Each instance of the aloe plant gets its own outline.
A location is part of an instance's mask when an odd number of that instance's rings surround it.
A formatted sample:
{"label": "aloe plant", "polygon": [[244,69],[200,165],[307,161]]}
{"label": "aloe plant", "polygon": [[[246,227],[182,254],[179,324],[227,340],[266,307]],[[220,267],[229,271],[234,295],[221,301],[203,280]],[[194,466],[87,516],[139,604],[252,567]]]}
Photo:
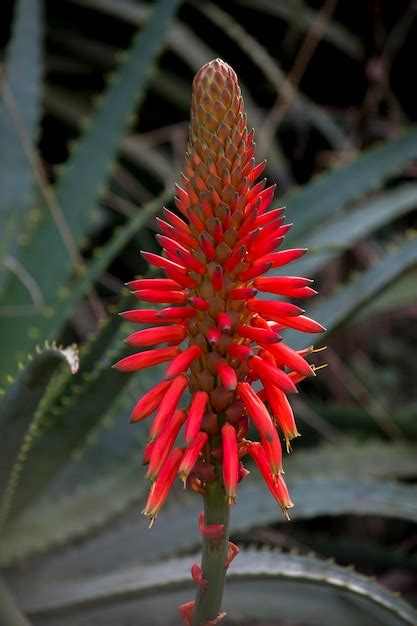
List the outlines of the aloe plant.
{"label": "aloe plant", "polygon": [[[151,7],[136,2],[105,0],[73,0],[79,10],[110,18],[139,31],[122,58],[109,41],[106,56],[100,42],[95,50],[103,71],[110,71],[99,104],[84,106],[86,100],[44,84],[45,24],[41,1],[15,0],[13,23],[2,76],[0,119],[3,154],[0,164],[1,197],[0,282],[1,345],[0,448],[1,517],[0,558],[0,622],[10,624],[135,624],[172,624],[181,623],[175,607],[191,598],[193,592],[189,573],[200,539],[195,521],[201,509],[198,499],[178,488],[150,532],[139,513],[146,503],[146,487],[140,463],[149,435],[145,421],[128,428],[128,414],[138,398],[163,379],[164,369],[120,375],[110,365],[130,354],[122,340],[132,329],[116,312],[134,308],[136,301],[108,273],[119,259],[141,278],[161,277],[137,264],[136,249],[152,246],[149,223],[171,199],[173,156],[130,129],[133,116],[140,117],[145,95],[158,93],[184,117],[190,102],[188,81],[177,72],[178,57],[192,73],[218,53],[179,10],[180,2],[160,0]],[[392,418],[408,441],[383,441],[385,435],[366,408],[324,403],[322,393],[303,400],[338,441],[325,444],[301,411],[296,453],[286,460],[286,478],[293,500],[291,534],[254,470],[241,485],[231,517],[232,541],[240,544],[241,556],[231,564],[223,607],[233,621],[279,620],[311,622],[312,613],[324,624],[415,624],[415,609],[370,578],[316,556],[272,550],[267,541],[252,532],[253,527],[277,528],[288,546],[296,538],[308,545],[302,530],[309,520],[377,515],[388,524],[415,522],[416,435],[412,405],[393,407]],[[288,219],[297,225],[286,237],[290,246],[309,246],[310,253],[293,263],[293,274],[314,275],[320,282],[329,266],[337,264],[365,238],[372,239],[372,262],[359,267],[356,276],[340,274],[336,288],[325,288],[310,312],[328,328],[321,343],[336,342],[349,328],[357,332],[377,315],[413,301],[415,294],[416,248],[414,233],[402,228],[417,205],[416,186],[402,175],[417,151],[417,131],[410,126],[397,136],[356,155],[352,162],[330,170],[282,198]],[[211,22],[261,74],[272,89],[279,89],[283,76],[263,41],[251,44],[250,28],[234,18],[233,5],[246,7],[242,0],[224,8],[212,3],[193,9]],[[47,182],[37,148],[42,98],[45,106],[77,131],[78,141],[52,186]],[[341,124],[299,89],[295,99],[313,126],[335,147],[347,140]],[[306,32],[317,14],[300,1],[296,14],[279,3],[262,1],[256,10],[292,25],[296,32]],[[103,197],[125,212],[110,222],[112,233],[91,256],[84,254],[87,237],[97,246],[97,207]],[[363,58],[362,43],[332,20],[324,38],[351,59]],[[280,180],[291,181],[291,169],[275,136],[268,155],[268,171]],[[414,568],[412,557],[391,550],[377,539],[366,555],[369,570],[381,557]],[[311,542],[326,554],[342,550],[341,543],[307,527]],[[259,109],[250,75],[245,74],[249,119],[258,125]],[[78,35],[78,69],[88,67],[91,52],[82,33]],[[289,331],[284,339],[300,350],[310,344]],[[172,63],[156,61],[163,44]],[[132,172],[138,172],[142,191],[132,188]],[[146,192],[139,208],[134,205],[135,192]],[[55,34],[66,46],[61,23]],[[265,550],[251,548],[252,535]],[[77,349],[70,344],[79,339],[79,367]],[[72,111],[69,115],[66,99],[71,97]],[[89,124],[79,122],[86,111]]]}

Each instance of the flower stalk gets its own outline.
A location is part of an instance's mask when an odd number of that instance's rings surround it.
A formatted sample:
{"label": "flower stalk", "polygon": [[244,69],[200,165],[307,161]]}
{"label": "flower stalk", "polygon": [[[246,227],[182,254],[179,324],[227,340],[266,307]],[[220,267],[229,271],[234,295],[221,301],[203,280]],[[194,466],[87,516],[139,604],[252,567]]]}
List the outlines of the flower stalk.
{"label": "flower stalk", "polygon": [[[204,498],[204,525],[200,525],[202,537],[202,554],[201,571],[206,583],[198,585],[192,625],[197,626],[217,619],[221,611],[221,606],[227,569],[226,562],[228,553],[230,508],[226,498],[222,478],[218,478],[214,482],[207,484],[207,492]],[[223,528],[214,537],[210,532],[210,527],[220,526]]]}

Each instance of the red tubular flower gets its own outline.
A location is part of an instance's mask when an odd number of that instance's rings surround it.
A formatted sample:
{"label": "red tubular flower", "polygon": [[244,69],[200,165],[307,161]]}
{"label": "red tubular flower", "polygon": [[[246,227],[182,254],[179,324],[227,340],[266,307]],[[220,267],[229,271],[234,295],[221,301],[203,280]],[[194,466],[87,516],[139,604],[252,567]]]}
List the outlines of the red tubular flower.
{"label": "red tubular flower", "polygon": [[203,432],[199,432],[192,443],[187,448],[182,459],[178,472],[180,478],[185,483],[193,469],[199,457],[200,453],[206,444],[208,440],[208,435]]}
{"label": "red tubular flower", "polygon": [[256,313],[265,314],[271,316],[288,317],[298,316],[304,312],[304,310],[293,304],[286,302],[269,301],[250,299],[247,303],[247,308],[251,311]]}
{"label": "red tubular flower", "polygon": [[277,479],[279,474],[283,473],[282,460],[282,450],[281,445],[277,431],[273,429],[272,441],[270,441],[261,435],[261,440],[268,462],[271,472],[275,480]]}
{"label": "red tubular flower", "polygon": [[277,268],[287,264],[299,258],[305,254],[307,250],[305,249],[289,249],[263,256],[255,262],[257,266],[265,263],[269,263],[271,268]]}
{"label": "red tubular flower", "polygon": [[233,357],[240,360],[247,360],[253,357],[253,352],[248,346],[239,344],[230,344],[228,347],[228,354]]}
{"label": "red tubular flower", "polygon": [[147,289],[141,289],[133,292],[135,297],[139,300],[148,302],[159,303],[165,303],[180,304],[184,303],[187,299],[187,293],[183,291],[171,291],[167,290]]}
{"label": "red tubular flower", "polygon": [[271,472],[266,453],[263,447],[258,443],[251,443],[248,448],[248,452],[256,464],[266,483],[270,491],[280,506],[284,514],[288,517],[287,509],[291,508],[293,504],[289,496],[284,480],[279,474],[276,481]]}
{"label": "red tubular flower", "polygon": [[217,314],[217,322],[219,327],[223,332],[227,332],[230,331],[232,323],[229,315],[225,313],[221,312]]}
{"label": "red tubular flower", "polygon": [[270,316],[270,319],[277,322],[281,327],[286,327],[295,329],[303,332],[312,333],[320,333],[326,331],[326,328],[317,322],[303,315],[299,315],[299,316],[291,318],[284,318],[277,316]]}
{"label": "red tubular flower", "polygon": [[257,356],[250,360],[249,365],[251,369],[255,371],[266,385],[270,384],[279,388],[286,393],[296,393],[297,391],[295,386],[290,377],[281,370],[268,362],[265,355],[263,355],[263,359]]}
{"label": "red tubular flower", "polygon": [[235,370],[225,361],[217,363],[216,370],[223,387],[229,391],[235,391],[237,384],[237,378]]}
{"label": "red tubular flower", "polygon": [[282,295],[287,295],[287,292],[307,286],[313,282],[311,279],[295,276],[283,277],[260,277],[254,280],[254,287],[260,291]]}
{"label": "red tubular flower", "polygon": [[149,464],[150,459],[154,446],[155,446],[155,442],[148,442],[145,447],[142,461],[143,465],[145,465]]}
{"label": "red tubular flower", "polygon": [[255,424],[260,434],[269,441],[272,441],[273,437],[274,427],[270,416],[264,404],[259,399],[255,392],[248,383],[244,382],[238,384],[237,391],[247,410],[249,415]]}
{"label": "red tubular flower", "polygon": [[185,411],[178,409],[174,413],[170,419],[168,424],[161,435],[156,441],[151,453],[147,475],[146,477],[154,481],[168,456],[175,442],[181,427],[185,421],[186,417]]}
{"label": "red tubular flower", "polygon": [[125,284],[133,291],[145,289],[168,290],[168,291],[180,289],[181,285],[174,281],[170,279],[138,279]]}
{"label": "red tubular flower", "polygon": [[208,308],[208,302],[202,298],[193,296],[192,296],[190,297],[189,297],[188,301],[191,305],[197,309],[202,311],[206,311]]}
{"label": "red tubular flower", "polygon": [[154,387],[141,398],[140,399],[135,406],[131,414],[131,422],[135,422],[144,419],[154,412],[154,410],[159,407],[163,396],[167,389],[170,385],[172,381],[162,381]]}
{"label": "red tubular flower", "polygon": [[169,323],[176,323],[180,321],[194,317],[196,312],[194,308],[190,307],[169,307],[164,309],[156,311],[156,319],[165,321]]}
{"label": "red tubular flower", "polygon": [[172,379],[180,373],[187,371],[192,362],[197,359],[200,355],[202,351],[200,346],[196,345],[192,345],[183,352],[177,355],[173,360],[168,368],[164,377],[168,380]]}
{"label": "red tubular flower", "polygon": [[218,328],[213,328],[207,331],[207,341],[211,344],[215,344],[219,342],[221,340],[222,334],[221,330]]}
{"label": "red tubular flower", "polygon": [[287,451],[291,449],[289,442],[294,438],[299,436],[296,425],[293,412],[290,404],[285,394],[279,389],[277,387],[266,385],[265,390],[266,397],[270,406],[276,421],[283,433],[286,441]]}
{"label": "red tubular flower", "polygon": [[193,442],[200,430],[203,417],[209,398],[208,394],[203,391],[197,391],[192,399],[188,413],[187,422],[185,432],[185,440],[188,445]]}
{"label": "red tubular flower", "polygon": [[188,380],[186,376],[180,375],[173,380],[164,396],[163,402],[160,403],[159,408],[150,430],[150,437],[151,441],[155,440],[161,433],[167,424],[167,423],[174,412],[180,399],[188,384]]}
{"label": "red tubular flower", "polygon": [[252,288],[238,288],[233,290],[230,294],[230,299],[233,300],[246,300],[256,295],[257,291],[256,289]]}
{"label": "red tubular flower", "polygon": [[156,480],[153,484],[151,488],[145,508],[143,511],[144,514],[150,517],[150,528],[153,524],[155,519],[163,505],[166,499],[174,481],[183,455],[183,450],[180,448],[174,448],[169,455],[161,469]]}
{"label": "red tubular flower", "polygon": [[133,334],[126,338],[125,342],[129,345],[135,347],[146,347],[161,343],[178,344],[182,342],[187,335],[186,327],[179,325],[173,325],[171,326],[167,326],[144,329]]}
{"label": "red tubular flower", "polygon": [[[278,250],[292,225],[284,223],[283,208],[269,210],[275,188],[258,179],[265,167],[265,162],[255,164],[254,132],[249,132],[236,73],[218,58],[204,66],[195,77],[192,96],[190,133],[181,185],[176,186],[176,211],[165,209],[156,222],[161,233],[157,238],[162,248],[161,254],[142,252],[143,257],[163,274],[156,279],[140,278],[127,284],[141,301],[168,304],[162,308],[130,310],[121,315],[128,321],[152,326],[130,335],[126,341],[131,347],[142,348],[166,343],[168,347],[140,351],[116,363],[116,369],[130,372],[168,361],[165,378],[139,400],[132,413],[132,421],[141,420],[157,411],[150,429],[151,442],[146,449],[150,477],[155,478],[145,511],[153,520],[164,502],[176,474],[200,493],[205,493],[211,480],[222,481],[225,497],[230,504],[234,501],[238,480],[248,473],[238,458],[250,453],[272,493],[284,511],[292,504],[282,478],[282,456],[277,427],[288,443],[298,433],[287,395],[296,392],[296,383],[315,372],[306,359],[312,351],[295,351],[281,339],[281,332],[290,327],[308,333],[324,331],[323,326],[304,315],[304,310],[286,299],[304,298],[315,294],[309,279],[297,276],[264,276],[267,271],[282,268],[307,252],[304,248]],[[252,444],[246,440],[251,419],[260,434],[260,441]],[[172,448],[185,421],[185,449]],[[188,387],[191,404],[182,411],[178,407]],[[257,299],[257,292],[273,294],[269,300]],[[258,381],[264,386],[258,395],[251,386]]]}
{"label": "red tubular flower", "polygon": [[142,323],[146,324],[151,323],[158,323],[158,310],[150,309],[140,309],[138,310],[131,310],[120,313],[120,316],[130,322],[137,323]]}
{"label": "red tubular flower", "polygon": [[170,348],[164,348],[147,351],[129,356],[117,362],[113,367],[123,372],[129,372],[136,371],[174,359],[179,354],[179,350],[175,346]]}
{"label": "red tubular flower", "polygon": [[237,331],[239,336],[254,341],[262,343],[275,343],[280,340],[279,335],[275,332],[268,329],[260,328],[255,328],[251,326],[241,325]]}
{"label": "red tubular flower", "polygon": [[303,357],[299,353],[283,342],[280,342],[273,345],[263,345],[260,340],[260,345],[270,352],[274,357],[277,365],[285,365],[306,377],[314,375],[314,372],[311,367]]}

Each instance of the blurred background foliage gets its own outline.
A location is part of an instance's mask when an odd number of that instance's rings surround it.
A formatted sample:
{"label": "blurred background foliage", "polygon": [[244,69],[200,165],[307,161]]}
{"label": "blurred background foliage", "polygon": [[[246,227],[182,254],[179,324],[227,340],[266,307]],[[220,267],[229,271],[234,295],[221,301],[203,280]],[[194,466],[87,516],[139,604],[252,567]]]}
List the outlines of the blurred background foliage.
{"label": "blurred background foliage", "polygon": [[[285,466],[295,505],[292,524],[285,523],[254,473],[242,485],[232,519],[232,538],[245,549],[232,566],[225,602],[230,624],[295,625],[359,624],[365,626],[417,623],[411,604],[416,602],[417,536],[416,378],[417,166],[416,92],[413,85],[417,30],[415,1],[269,0],[188,1],[162,0],[147,4],[130,0],[3,0],[1,5],[0,150],[0,430],[1,540],[0,624],[14,625],[177,624],[176,605],[193,597],[188,569],[198,546],[197,517],[201,503],[180,491],[167,505],[151,532],[138,514],[147,490],[139,460],[147,438],[146,425],[126,426],[131,405],[152,385],[159,370],[127,376],[108,369],[126,351],[121,339],[128,332],[116,313],[130,304],[122,283],[148,271],[137,251],[142,248],[157,251],[154,220],[164,203],[172,206],[173,186],[180,172],[186,144],[192,76],[202,64],[219,55],[231,64],[241,78],[250,122],[256,129],[258,158],[268,157],[268,177],[279,184],[275,205],[285,204],[288,219],[295,224],[287,243],[310,247],[310,253],[292,266],[293,273],[314,276],[320,293],[308,311],[328,327],[327,351],[317,354],[316,362],[330,365],[312,383],[306,382],[294,405],[302,435]],[[304,348],[310,337],[293,336],[293,345]]]}

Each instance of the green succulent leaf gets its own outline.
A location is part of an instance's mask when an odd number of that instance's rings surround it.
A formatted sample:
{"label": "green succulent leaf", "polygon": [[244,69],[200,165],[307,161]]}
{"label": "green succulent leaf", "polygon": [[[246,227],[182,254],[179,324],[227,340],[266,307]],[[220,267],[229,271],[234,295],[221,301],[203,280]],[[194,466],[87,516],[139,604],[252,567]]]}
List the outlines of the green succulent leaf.
{"label": "green succulent leaf", "polygon": [[[358,439],[362,439],[365,437],[381,437],[381,431],[380,426],[361,406],[351,405],[343,405],[333,402],[320,402],[314,401],[309,404],[313,410],[329,424],[336,427],[338,431]],[[389,412],[392,421],[408,440],[413,441],[417,440],[417,425],[415,417],[415,412],[412,408],[399,406],[394,410]],[[302,427],[303,437],[317,441],[317,431],[313,432],[312,426],[305,423]]]}
{"label": "green succulent leaf", "polygon": [[61,381],[57,381],[57,389],[51,391],[51,397],[47,397],[40,407],[39,416],[42,426],[42,431],[35,441],[21,468],[20,483],[13,506],[12,514],[14,515],[38,497],[45,487],[55,479],[59,471],[77,451],[87,437],[118,397],[128,383],[130,376],[123,376],[111,368],[112,364],[127,352],[122,338],[126,333],[126,329],[119,329],[112,342],[100,356],[91,370],[82,369],[79,374],[74,377],[70,383],[61,387]]}
{"label": "green succulent leaf", "polygon": [[376,146],[363,153],[351,163],[320,176],[304,187],[297,191],[291,193],[286,200],[286,213],[296,226],[286,237],[286,244],[300,243],[304,246],[304,237],[319,224],[322,224],[344,207],[358,200],[366,194],[379,188],[386,179],[400,171],[410,160],[414,158],[417,150],[417,128],[412,128],[399,137]]}
{"label": "green succulent leaf", "polygon": [[[52,207],[52,213],[45,205],[41,220],[20,255],[20,264],[30,272],[45,305],[25,318],[28,333],[21,333],[21,321],[17,316],[9,317],[2,327],[1,340],[4,354],[16,359],[19,353],[29,350],[34,340],[47,336],[52,318],[56,313],[56,309],[65,305],[64,298],[57,298],[58,291],[65,283],[73,269],[74,259],[68,249],[79,244],[91,225],[92,210],[98,201],[116,155],[120,141],[131,116],[143,98],[155,58],[160,49],[168,27],[179,5],[179,0],[159,0],[151,14],[149,20],[134,41],[133,45],[119,71],[112,80],[92,121],[66,165],[56,187],[56,197],[58,206]],[[27,295],[20,283],[14,279],[7,294],[8,305],[27,304]],[[45,250],[49,257],[54,262],[46,262]]]}
{"label": "green succulent leaf", "polygon": [[69,295],[59,308],[49,326],[48,333],[49,338],[56,336],[60,333],[65,323],[73,312],[77,304],[99,278],[126,245],[138,232],[161,208],[171,197],[171,193],[163,193],[162,195],[137,210],[137,214],[116,229],[107,243],[100,248],[94,251],[93,259],[73,284]]}
{"label": "green succulent leaf", "polygon": [[15,238],[30,208],[33,183],[33,173],[27,151],[31,149],[36,140],[40,113],[42,22],[42,3],[38,0],[19,0],[15,5],[15,13],[10,42],[7,49],[4,68],[2,71],[0,97],[0,134],[2,145],[0,169],[0,289],[4,288],[5,272],[6,268],[18,271],[16,260],[11,258],[5,259],[6,255],[14,253]]}
{"label": "green succulent leaf", "polygon": [[86,484],[84,475],[84,484],[76,487],[70,495],[56,495],[55,505],[50,501],[45,504],[42,500],[26,514],[16,520],[5,529],[4,540],[1,550],[0,566],[8,565],[17,559],[19,561],[29,556],[64,544],[100,529],[122,513],[135,502],[143,501],[144,493],[147,486],[141,466],[136,454],[134,459],[126,459],[124,464],[106,471],[102,477],[94,482]]}
{"label": "green succulent leaf", "polygon": [[[285,615],[286,619],[312,624],[311,615],[320,615],[320,624],[327,626],[336,623],[344,626],[353,623],[365,623],[369,626],[416,624],[417,614],[405,601],[373,580],[350,569],[310,556],[279,553],[274,551],[262,552],[250,550],[242,550],[232,565],[229,573],[224,606],[230,618],[242,620],[262,619]],[[50,626],[61,624],[62,614],[74,626],[85,624],[112,624],[117,614],[119,621],[129,622],[129,615],[141,615],[141,624],[149,626],[177,622],[176,614],[179,597],[184,601],[179,589],[192,593],[190,568],[198,557],[194,555],[147,566],[139,565],[120,568],[110,575],[86,576],[77,580],[35,580],[31,588],[17,591],[17,597],[23,608],[37,625],[37,615],[47,616]]]}
{"label": "green succulent leaf", "polygon": [[[312,448],[302,449],[301,441],[294,444],[295,452],[285,458],[285,467],[288,474],[296,478],[310,476],[314,467],[314,475],[325,473],[334,477],[338,476],[346,478],[382,479],[387,478],[391,480],[395,479],[412,478],[417,476],[417,469],[416,446],[412,443],[405,443],[397,441],[388,442],[369,439],[365,441],[354,441],[341,438],[336,444],[328,443]],[[301,432],[304,426],[300,426]]]}
{"label": "green succulent leaf", "polygon": [[[129,457],[86,485],[79,480],[75,489],[64,491],[69,482],[58,482],[56,489],[5,528],[0,565],[24,558],[36,552],[43,552],[63,543],[84,536],[105,525],[117,515],[136,505],[127,515],[127,525],[121,527],[117,536],[110,532],[107,540],[105,534],[97,540],[91,538],[88,544],[97,555],[95,564],[98,569],[105,567],[113,553],[123,554],[125,563],[129,562],[129,544],[135,542],[144,562],[195,547],[199,541],[196,524],[200,504],[194,496],[178,491],[176,503],[170,498],[150,534],[146,531],[147,520],[138,515],[147,487],[139,460],[148,432],[143,428],[137,441],[132,440]],[[416,487],[392,482],[393,478],[409,478],[417,475],[417,462],[414,446],[395,443],[370,442],[365,444],[346,443],[342,446],[326,445],[292,455],[286,460],[285,467],[295,507],[291,512],[291,519],[309,519],[319,515],[370,514],[410,520],[417,519],[417,509],[415,505]],[[232,525],[235,532],[247,530],[255,524],[285,523],[278,508],[255,471],[241,486]],[[80,478],[91,473],[81,457],[81,467],[76,475]],[[58,557],[56,562],[67,572],[70,566]],[[320,468],[326,468],[329,477],[320,476]],[[311,468],[318,468],[309,480],[304,477],[311,474]],[[112,433],[108,439],[116,442],[116,434]]]}
{"label": "green succulent leaf", "polygon": [[0,578],[0,623],[9,626],[30,626],[29,622],[20,610],[16,603],[15,599],[9,590],[2,578]]}
{"label": "green succulent leaf", "polygon": [[327,263],[349,248],[359,240],[362,240],[393,221],[413,211],[417,206],[417,184],[407,183],[377,195],[375,198],[367,199],[348,212],[342,211],[327,223],[321,224],[310,233],[304,237],[302,245],[309,249],[305,256],[291,264],[291,272],[296,275],[312,275]]}
{"label": "green succulent leaf", "polygon": [[387,313],[388,311],[399,310],[406,307],[410,307],[415,304],[417,297],[417,274],[416,270],[411,270],[397,280],[391,285],[389,289],[383,292],[377,297],[367,304],[358,314],[358,319],[368,319],[372,316]]}
{"label": "green succulent leaf", "polygon": [[16,487],[19,480],[21,467],[36,436],[39,425],[39,419],[38,406],[52,377],[62,362],[66,363],[74,375],[78,368],[78,352],[74,346],[63,348],[47,344],[42,348],[38,348],[34,355],[29,354],[25,363],[20,364],[18,373],[14,378],[10,377],[8,389],[3,390],[3,395],[0,401],[0,426],[2,435],[1,440],[0,489],[4,494],[1,504],[1,517],[3,522],[9,510]]}
{"label": "green succulent leaf", "polygon": [[[333,294],[323,300],[309,311],[309,315],[318,320],[327,328],[328,332],[333,331],[349,320],[374,298],[381,293],[408,271],[416,267],[417,263],[417,248],[416,237],[412,237],[404,241],[393,250],[381,258],[377,263],[343,286]],[[297,333],[290,331],[285,334],[291,345],[298,349],[317,341],[317,335]],[[320,335],[320,341],[323,342],[323,335]]]}
{"label": "green succulent leaf", "polygon": [[[17,491],[12,514],[15,515],[37,500],[40,496],[54,500],[63,494],[67,495],[85,481],[85,475],[89,476],[90,482],[103,475],[103,467],[107,476],[114,466],[124,460],[134,446],[143,446],[147,435],[147,427],[132,429],[127,426],[128,417],[137,399],[155,384],[155,378],[161,379],[161,368],[155,368],[151,371],[141,371],[133,375],[122,374],[111,368],[114,363],[128,354],[129,350],[123,341],[131,326],[123,322],[122,318],[112,311],[112,318],[103,324],[81,353],[81,367],[73,378],[64,374],[53,383],[42,400],[38,412],[41,417],[42,431],[21,469],[20,487]],[[125,297],[121,308],[132,308],[132,297]]]}

